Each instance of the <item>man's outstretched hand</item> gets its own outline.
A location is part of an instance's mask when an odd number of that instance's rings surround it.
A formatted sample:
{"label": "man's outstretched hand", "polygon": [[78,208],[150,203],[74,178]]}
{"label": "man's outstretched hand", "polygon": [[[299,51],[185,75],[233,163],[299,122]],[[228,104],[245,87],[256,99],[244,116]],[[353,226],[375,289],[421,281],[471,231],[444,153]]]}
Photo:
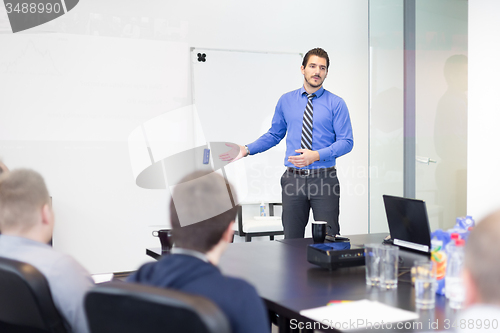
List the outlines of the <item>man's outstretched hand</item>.
{"label": "man's outstretched hand", "polygon": [[232,148],[231,149],[231,150],[219,155],[219,157],[222,161],[226,161],[233,162],[238,160],[245,156],[247,152],[244,146],[239,145],[232,143],[226,143],[225,145]]}

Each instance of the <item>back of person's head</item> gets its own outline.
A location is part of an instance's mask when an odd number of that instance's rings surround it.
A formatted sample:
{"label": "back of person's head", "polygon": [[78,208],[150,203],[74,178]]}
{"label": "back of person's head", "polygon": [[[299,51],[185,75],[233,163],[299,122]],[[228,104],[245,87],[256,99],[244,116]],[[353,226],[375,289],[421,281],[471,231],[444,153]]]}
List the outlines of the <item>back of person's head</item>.
{"label": "back of person's head", "polygon": [[0,175],[0,230],[3,232],[10,229],[23,230],[28,230],[35,225],[43,206],[49,203],[50,198],[44,180],[40,174],[32,170],[24,169],[17,169]]}
{"label": "back of person's head", "polygon": [[328,70],[330,61],[329,62],[329,57],[326,51],[321,48],[315,48],[310,50],[309,50],[306,54],[303,59],[302,66],[306,67],[308,63],[310,57],[314,55],[319,57],[322,58],[326,59],[327,70]]}
{"label": "back of person's head", "polygon": [[238,206],[231,206],[230,195],[232,194],[234,202],[237,202],[234,191],[229,191],[230,187],[223,177],[214,172],[196,171],[184,177],[174,189],[170,206],[170,216],[172,227],[172,235],[175,246],[181,248],[195,250],[204,253],[208,252],[217,244],[218,244],[229,225],[235,218]]}
{"label": "back of person's head", "polygon": [[465,266],[473,282],[474,287],[477,293],[478,299],[481,303],[493,303],[500,304],[500,266],[498,263],[498,255],[500,252],[500,211],[496,211],[485,218],[473,229],[467,241],[465,251]]}

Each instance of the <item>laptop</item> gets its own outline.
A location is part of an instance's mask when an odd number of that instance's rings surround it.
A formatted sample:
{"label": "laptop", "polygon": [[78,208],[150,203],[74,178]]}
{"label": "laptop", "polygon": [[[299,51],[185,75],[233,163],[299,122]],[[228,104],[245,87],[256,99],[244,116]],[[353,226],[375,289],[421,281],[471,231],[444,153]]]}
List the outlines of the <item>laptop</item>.
{"label": "laptop", "polygon": [[429,222],[425,202],[421,200],[385,195],[383,195],[384,202],[390,233],[393,240],[393,244],[403,248],[409,249],[421,252],[430,253],[431,245],[431,235]]}

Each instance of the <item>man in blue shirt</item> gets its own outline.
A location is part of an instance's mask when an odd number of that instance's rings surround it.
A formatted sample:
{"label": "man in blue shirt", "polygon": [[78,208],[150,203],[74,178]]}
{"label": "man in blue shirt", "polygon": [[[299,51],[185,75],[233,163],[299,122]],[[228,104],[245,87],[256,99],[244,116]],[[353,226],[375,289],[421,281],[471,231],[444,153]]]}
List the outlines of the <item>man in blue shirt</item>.
{"label": "man in blue shirt", "polygon": [[219,155],[222,160],[229,161],[263,152],[277,145],[287,134],[285,164],[287,168],[281,179],[283,212],[282,219],[286,238],[303,238],[311,207],[316,221],[327,221],[331,234],[340,234],[340,228],[338,220],[339,211],[340,188],[335,167],[337,158],[351,151],[353,146],[352,129],[348,109],[343,99],[322,88],[323,82],[327,76],[329,64],[328,54],[320,47],[311,50],[304,56],[301,71],[304,76],[304,84],[300,89],[286,93],[278,101],[270,130],[255,141],[245,146],[239,146],[239,152],[236,157],[229,153]]}

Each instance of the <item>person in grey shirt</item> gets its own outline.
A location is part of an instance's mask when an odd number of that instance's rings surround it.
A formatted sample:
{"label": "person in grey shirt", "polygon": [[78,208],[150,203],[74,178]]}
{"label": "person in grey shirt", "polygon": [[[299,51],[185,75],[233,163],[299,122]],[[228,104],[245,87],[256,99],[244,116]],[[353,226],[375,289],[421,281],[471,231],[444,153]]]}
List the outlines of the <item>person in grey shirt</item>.
{"label": "person in grey shirt", "polygon": [[476,332],[484,330],[492,330],[496,331],[500,326],[500,289],[499,285],[500,277],[500,266],[498,263],[498,256],[500,252],[500,209],[480,220],[477,225],[471,232],[465,247],[465,259],[463,277],[465,292],[465,300],[464,309],[459,313],[458,318],[455,322],[456,332]]}
{"label": "person in grey shirt", "polygon": [[70,332],[77,333],[85,333],[89,332],[84,311],[83,300],[85,294],[94,284],[90,274],[78,262],[68,255],[58,252],[47,244],[52,236],[54,224],[54,214],[50,204],[50,198],[44,181],[41,175],[31,170],[20,169],[0,174],[0,229],[2,233],[0,237],[0,257],[7,258],[31,264],[41,272],[47,279],[55,305],[63,317]]}

